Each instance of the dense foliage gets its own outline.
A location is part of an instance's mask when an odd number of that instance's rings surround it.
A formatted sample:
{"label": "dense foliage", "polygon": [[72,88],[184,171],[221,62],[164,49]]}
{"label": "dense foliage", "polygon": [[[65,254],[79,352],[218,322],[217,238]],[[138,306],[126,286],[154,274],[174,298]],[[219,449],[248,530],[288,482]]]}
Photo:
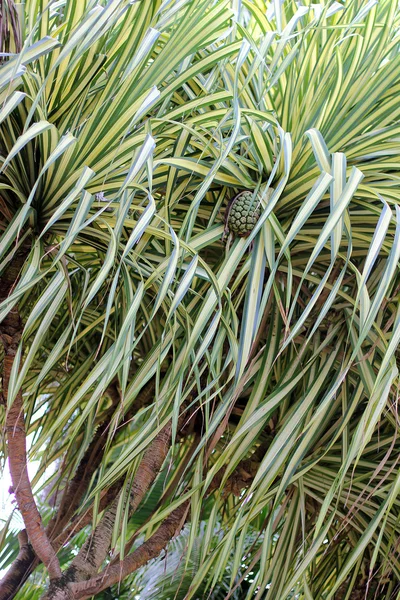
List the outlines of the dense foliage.
{"label": "dense foliage", "polygon": [[[1,539],[1,568],[12,567],[0,588],[0,598],[145,598],[255,598],[321,600],[400,599],[400,498],[398,394],[400,215],[400,93],[399,12],[397,0],[303,3],[256,0],[57,0],[2,1],[3,62],[0,67],[0,325],[4,435],[3,464],[9,456],[15,497],[23,518],[6,521]],[[229,200],[242,190],[251,190],[261,215],[250,235],[223,242],[224,213]],[[41,462],[32,484],[38,513],[30,500],[24,453],[25,434],[31,438],[27,459]],[[15,538],[16,523],[28,531],[20,536],[20,549]]]}

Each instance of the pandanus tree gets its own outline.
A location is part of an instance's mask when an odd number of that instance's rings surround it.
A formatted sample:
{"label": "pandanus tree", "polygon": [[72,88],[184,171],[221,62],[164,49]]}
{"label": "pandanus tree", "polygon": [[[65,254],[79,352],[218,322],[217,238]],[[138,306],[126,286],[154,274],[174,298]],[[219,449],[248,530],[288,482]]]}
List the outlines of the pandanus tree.
{"label": "pandanus tree", "polygon": [[[311,3],[209,0],[158,1],[27,0],[23,6],[7,0],[14,21],[3,22],[4,57],[0,70],[0,324],[2,388],[3,462],[8,461],[16,510],[23,522],[18,538],[9,518],[2,534],[0,599],[62,599],[128,597],[319,599],[395,598],[399,596],[399,459],[398,384],[400,213],[400,103],[399,11],[395,0]],[[227,203],[245,189],[250,205],[236,205],[236,218],[246,220],[246,233],[223,242]],[[30,479],[27,464],[39,460],[38,472]]]}

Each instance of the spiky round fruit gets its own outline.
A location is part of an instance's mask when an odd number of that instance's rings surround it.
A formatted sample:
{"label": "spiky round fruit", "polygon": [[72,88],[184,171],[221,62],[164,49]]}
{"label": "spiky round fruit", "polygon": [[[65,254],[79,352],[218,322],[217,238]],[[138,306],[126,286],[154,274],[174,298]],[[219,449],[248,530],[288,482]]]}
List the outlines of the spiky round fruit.
{"label": "spiky round fruit", "polygon": [[243,191],[233,198],[229,204],[228,207],[225,219],[226,228],[228,232],[241,237],[247,236],[254,228],[261,214],[261,208],[259,202],[253,196],[253,192],[249,191]]}

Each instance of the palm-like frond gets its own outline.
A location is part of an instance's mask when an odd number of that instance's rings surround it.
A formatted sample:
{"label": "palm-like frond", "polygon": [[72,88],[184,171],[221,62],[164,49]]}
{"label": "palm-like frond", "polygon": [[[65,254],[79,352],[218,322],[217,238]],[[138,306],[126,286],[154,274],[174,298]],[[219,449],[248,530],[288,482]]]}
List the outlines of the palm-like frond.
{"label": "palm-like frond", "polygon": [[[399,316],[399,102],[398,4],[394,1],[302,6],[246,0],[241,4],[195,0],[174,3],[111,1],[107,3],[72,1],[47,6],[34,0],[26,2],[22,52],[3,64],[1,73],[1,214],[0,270],[4,273],[18,252],[27,256],[20,279],[0,307],[0,320],[18,305],[24,327],[8,390],[8,404],[23,390],[28,432],[36,433],[29,457],[42,460],[34,485],[53,462],[59,467],[49,482],[53,498],[72,477],[106,414],[109,424],[104,434],[104,451],[79,508],[94,504],[94,519],[100,510],[100,494],[118,481],[131,482],[144,451],[168,423],[172,422],[172,443],[154,510],[132,522],[120,506],[112,545],[122,551],[130,536],[149,535],[185,498],[190,498],[190,532],[184,535],[189,558],[196,547],[200,557],[188,598],[214,590],[229,573],[233,589],[244,555],[255,574],[246,597],[328,599],[339,593],[350,599],[370,579],[383,598],[395,594],[400,572],[395,543],[398,537],[398,434],[397,411]],[[249,237],[234,240],[230,248],[222,245],[223,213],[227,200],[241,189],[254,190],[263,214]],[[262,546],[246,547],[249,530],[262,530]],[[250,474],[237,478],[237,467],[245,459],[254,461]],[[178,415],[195,420],[195,425],[182,437]],[[142,403],[143,390],[154,381],[154,397]],[[121,400],[115,406],[109,389],[116,384]],[[198,530],[206,513],[207,529],[199,542]],[[222,537],[215,539],[216,524],[222,524]],[[18,597],[34,597],[30,587]],[[220,487],[208,495],[219,475]]]}
{"label": "palm-like frond", "polygon": [[[190,591],[192,582],[201,564],[201,549],[207,524],[203,521],[199,526],[199,534],[194,540],[189,559],[185,558],[188,546],[189,529],[188,525],[184,528],[179,536],[172,540],[162,555],[141,569],[132,577],[112,591],[108,590],[105,594],[110,593],[116,595],[122,600],[125,596],[129,598],[136,592],[138,596],[144,600],[156,600],[184,599]],[[232,556],[225,569],[224,576],[215,589],[210,594],[206,589],[206,580],[195,593],[198,598],[208,597],[212,600],[223,599],[230,590],[230,581],[232,574],[233,549]],[[254,546],[259,547],[262,541],[262,536],[259,531],[248,531],[245,542],[245,548],[249,549]],[[244,580],[231,595],[234,600],[240,600],[245,594],[250,585],[249,580]],[[223,528],[218,523],[212,539],[215,545],[220,538]],[[238,582],[245,571],[243,563],[240,569],[235,575]],[[251,580],[251,576],[246,578]]]}

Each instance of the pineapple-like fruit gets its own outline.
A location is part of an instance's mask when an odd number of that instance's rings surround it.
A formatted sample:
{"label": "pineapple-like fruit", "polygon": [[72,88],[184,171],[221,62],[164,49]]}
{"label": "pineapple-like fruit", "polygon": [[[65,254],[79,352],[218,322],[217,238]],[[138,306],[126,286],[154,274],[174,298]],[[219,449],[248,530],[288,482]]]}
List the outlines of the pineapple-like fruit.
{"label": "pineapple-like fruit", "polygon": [[234,236],[244,237],[248,236],[255,226],[261,214],[261,208],[259,203],[256,198],[253,197],[253,192],[249,191],[243,191],[234,197],[229,203],[225,215],[225,236],[231,234]]}

